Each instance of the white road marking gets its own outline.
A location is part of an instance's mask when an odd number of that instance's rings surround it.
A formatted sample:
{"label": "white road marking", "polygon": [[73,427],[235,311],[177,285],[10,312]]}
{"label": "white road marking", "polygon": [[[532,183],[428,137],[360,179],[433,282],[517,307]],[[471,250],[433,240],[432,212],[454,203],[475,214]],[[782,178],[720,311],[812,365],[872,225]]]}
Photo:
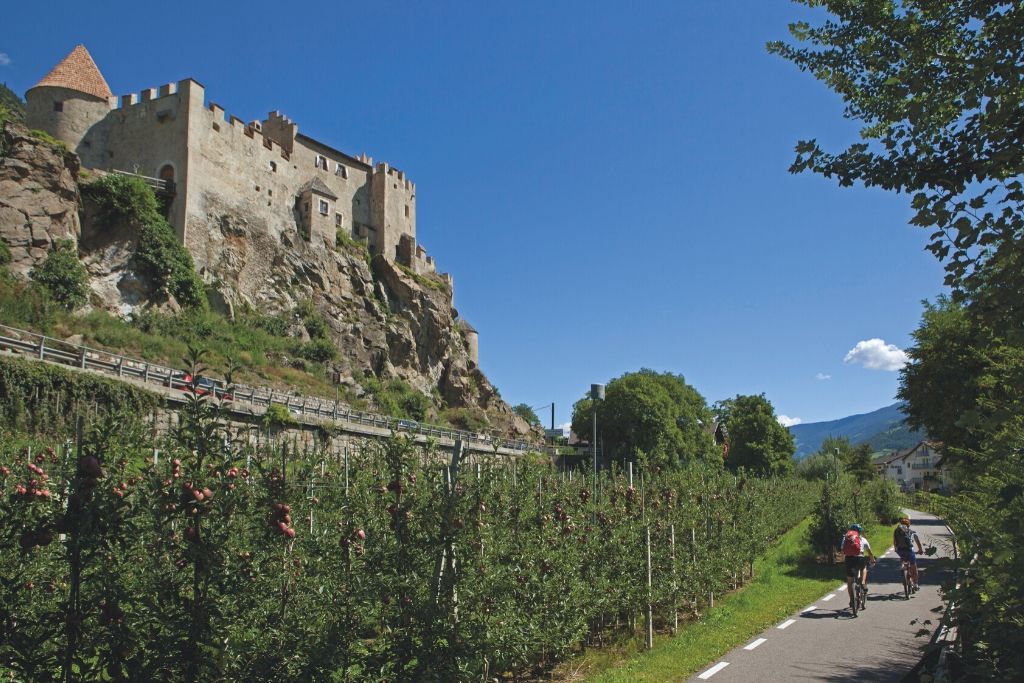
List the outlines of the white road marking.
{"label": "white road marking", "polygon": [[847,588],[847,584],[845,582],[841,584],[835,589],[837,591],[841,591]]}
{"label": "white road marking", "polygon": [[728,666],[729,662],[720,662],[703,673],[698,676],[699,679],[704,680],[708,680],[719,671]]}
{"label": "white road marking", "polygon": [[835,597],[835,593],[832,593],[827,595],[822,598],[822,601],[827,601],[832,599]]}
{"label": "white road marking", "polygon": [[813,611],[817,609],[817,605],[811,605],[801,610],[801,614]]}
{"label": "white road marking", "polygon": [[749,651],[753,650],[768,640],[764,638],[759,638],[744,647],[744,649]]}
{"label": "white road marking", "polygon": [[797,622],[793,619],[789,619],[781,624],[777,627],[780,631],[781,630],[785,629]]}

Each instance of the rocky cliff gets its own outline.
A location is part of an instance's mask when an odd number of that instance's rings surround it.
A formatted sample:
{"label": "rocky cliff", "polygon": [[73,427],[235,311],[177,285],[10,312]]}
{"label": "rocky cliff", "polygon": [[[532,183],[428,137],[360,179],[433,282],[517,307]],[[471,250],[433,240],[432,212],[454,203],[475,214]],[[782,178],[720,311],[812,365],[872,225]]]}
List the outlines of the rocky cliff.
{"label": "rocky cliff", "polygon": [[[367,377],[383,380],[399,377],[430,398],[437,408],[463,408],[486,417],[492,430],[524,435],[530,427],[510,409],[477,366],[472,362],[447,283],[432,275],[417,275],[377,255],[371,260],[360,244],[331,245],[304,240],[294,225],[265,225],[251,219],[242,201],[235,205],[212,207],[206,236],[189,244],[200,275],[209,287],[211,305],[230,318],[241,307],[269,314],[291,314],[301,301],[310,300],[325,319],[340,354],[332,369],[351,394],[362,395]],[[82,200],[78,185],[79,165],[75,155],[35,137],[20,125],[8,123],[0,141],[0,237],[11,247],[13,270],[23,275],[44,258],[52,244],[59,240],[73,240],[90,272],[94,304],[124,317],[156,304],[151,287],[133,265],[138,226],[101,225]]]}
{"label": "rocky cliff", "polygon": [[51,247],[58,242],[68,240],[77,243],[80,233],[79,209],[80,201],[77,180],[79,166],[77,157],[58,146],[36,138],[23,126],[11,123],[7,125],[0,137],[0,238],[6,242],[12,254],[11,270],[26,277],[33,266],[45,259]]}

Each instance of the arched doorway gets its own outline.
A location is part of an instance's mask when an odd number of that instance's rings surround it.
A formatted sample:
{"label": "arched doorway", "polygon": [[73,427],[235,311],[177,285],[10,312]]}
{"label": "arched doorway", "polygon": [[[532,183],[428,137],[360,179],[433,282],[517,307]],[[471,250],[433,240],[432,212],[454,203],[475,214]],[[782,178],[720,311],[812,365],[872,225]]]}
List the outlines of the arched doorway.
{"label": "arched doorway", "polygon": [[175,170],[173,164],[167,163],[162,166],[158,173],[158,178],[160,182],[156,192],[164,217],[170,220],[170,211],[176,191],[175,178]]}

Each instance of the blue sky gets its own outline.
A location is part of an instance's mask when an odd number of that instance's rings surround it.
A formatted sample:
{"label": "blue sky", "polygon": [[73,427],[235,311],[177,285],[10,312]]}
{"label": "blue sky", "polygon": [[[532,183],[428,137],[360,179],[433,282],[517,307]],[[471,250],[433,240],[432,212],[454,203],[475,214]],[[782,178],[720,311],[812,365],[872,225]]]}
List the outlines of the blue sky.
{"label": "blue sky", "polygon": [[787,37],[786,23],[809,15],[789,0],[617,3],[587,2],[198,3],[48,2],[43,21],[39,7],[19,2],[5,9],[0,35],[0,79],[21,95],[79,42],[86,44],[116,95],[192,76],[205,85],[208,97],[246,121],[278,108],[298,123],[301,131],[355,155],[363,152],[405,170],[417,184],[418,239],[455,279],[456,307],[480,332],[481,365],[509,403],[556,404],[556,421],[565,422],[588,386],[643,367],[683,374],[709,401],[763,391],[780,414],[809,423],[873,410],[893,402],[901,353],[920,319],[920,302],[941,292],[942,268],[924,249],[927,233],[909,226],[909,198],[856,188],[840,189],[824,178],[787,173],[797,139],[815,138],[834,150],[856,139],[858,127],[842,118],[841,101],[813,78],[765,51],[765,41]]}

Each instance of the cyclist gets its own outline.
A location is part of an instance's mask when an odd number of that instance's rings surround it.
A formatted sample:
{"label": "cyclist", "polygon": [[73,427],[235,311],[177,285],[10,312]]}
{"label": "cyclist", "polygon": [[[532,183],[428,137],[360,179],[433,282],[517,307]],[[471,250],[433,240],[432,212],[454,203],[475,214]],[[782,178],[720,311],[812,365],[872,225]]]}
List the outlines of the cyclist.
{"label": "cyclist", "polygon": [[875,557],[868,541],[863,535],[863,528],[857,523],[850,525],[849,529],[841,540],[841,548],[845,558],[848,591],[852,608],[855,599],[854,588],[855,577],[860,573],[862,584],[866,595],[868,576],[868,561],[870,557],[871,564],[875,564]]}
{"label": "cyclist", "polygon": [[918,554],[923,553],[923,548],[917,533],[910,528],[910,521],[909,517],[903,517],[893,531],[893,545],[900,559],[909,563],[910,575],[913,586],[913,592],[919,590],[918,568],[913,547],[916,543]]}

